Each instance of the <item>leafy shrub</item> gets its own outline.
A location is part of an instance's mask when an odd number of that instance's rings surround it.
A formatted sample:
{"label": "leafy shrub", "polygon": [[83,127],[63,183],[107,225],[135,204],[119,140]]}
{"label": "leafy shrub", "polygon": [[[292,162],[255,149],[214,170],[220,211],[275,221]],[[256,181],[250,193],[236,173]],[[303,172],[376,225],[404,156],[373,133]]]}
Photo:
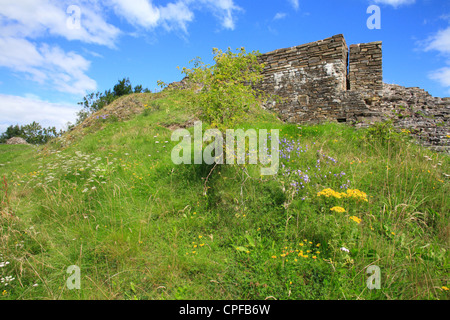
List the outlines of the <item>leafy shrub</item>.
{"label": "leafy shrub", "polygon": [[191,69],[183,68],[182,73],[186,74],[187,80],[194,94],[191,97],[190,101],[200,112],[200,119],[211,125],[211,127],[221,130],[231,128],[236,124],[238,120],[244,118],[250,107],[254,106],[258,104],[258,99],[263,97],[261,92],[259,92],[250,85],[259,83],[262,79],[262,71],[265,65],[258,63],[258,52],[247,53],[244,48],[240,48],[237,53],[232,52],[230,48],[225,52],[214,47],[213,52],[215,64],[212,66],[206,64],[199,58],[193,59],[194,67]]}

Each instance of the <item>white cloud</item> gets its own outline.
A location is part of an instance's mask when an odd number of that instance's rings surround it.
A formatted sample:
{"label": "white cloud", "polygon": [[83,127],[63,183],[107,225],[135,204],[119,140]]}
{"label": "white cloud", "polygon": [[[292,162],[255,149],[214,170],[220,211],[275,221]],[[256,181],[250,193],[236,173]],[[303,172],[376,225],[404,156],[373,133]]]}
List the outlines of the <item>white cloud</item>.
{"label": "white cloud", "polygon": [[74,123],[76,119],[76,112],[79,112],[80,107],[67,104],[49,103],[51,102],[44,101],[33,95],[28,95],[24,97],[0,94],[0,112],[1,116],[0,125],[0,132],[4,132],[8,126],[17,124],[22,125],[28,124],[34,121],[39,123],[44,127],[54,126],[58,129],[66,129],[66,125],[69,121]]}
{"label": "white cloud", "polygon": [[[8,68],[18,75],[23,75],[25,79],[54,88],[59,91],[80,95],[96,89],[96,82],[86,74],[90,66],[90,62],[75,52],[67,52],[56,45],[50,45],[41,41],[44,36],[48,41],[52,37],[61,37],[70,41],[75,40],[109,47],[113,48],[120,33],[119,29],[106,22],[102,16],[101,9],[96,2],[80,0],[81,1],[27,0],[18,1],[10,0],[2,0],[0,7],[0,27],[2,31],[0,35],[0,67]],[[72,18],[71,12],[67,13],[67,8],[74,2],[79,10],[79,28],[71,28],[67,21]]]}
{"label": "white cloud", "polygon": [[[104,16],[109,10],[135,27],[151,30],[161,26],[169,31],[180,30],[187,34],[188,24],[194,20],[194,10],[206,10],[219,20],[223,28],[233,30],[236,24],[236,13],[243,10],[231,0],[174,0],[163,5],[157,5],[151,0],[110,0],[104,1],[88,0],[0,0],[0,67],[7,68],[17,75],[58,91],[84,96],[87,92],[96,90],[96,82],[87,75],[91,63],[78,53],[64,50],[61,46],[53,43],[54,38],[63,38],[69,41],[77,41],[115,48],[117,40],[122,33],[118,28],[106,21]],[[73,21],[80,21],[73,29]]]}
{"label": "white cloud", "polygon": [[116,15],[120,16],[126,19],[131,25],[147,28],[155,28],[159,23],[161,18],[161,14],[159,8],[155,7],[152,3],[152,1],[144,0],[136,0],[132,1],[124,0],[111,0]]}
{"label": "white cloud", "polygon": [[450,26],[443,30],[440,30],[435,34],[428,38],[426,42],[425,52],[426,51],[435,50],[445,54],[450,54]]}
{"label": "white cloud", "polygon": [[194,17],[194,13],[190,10],[186,4],[180,1],[176,3],[170,3],[165,7],[160,8],[161,17],[164,27],[169,30],[178,28],[182,30],[187,34],[187,23],[192,22]]}
{"label": "white cloud", "polygon": [[[447,58],[447,64],[450,64],[450,26],[445,29],[440,30],[423,42],[425,43],[424,50],[427,51],[436,51],[443,55],[443,56]],[[430,72],[428,76],[429,78],[438,82],[444,87],[450,87],[450,67],[444,67],[437,70]]]}
{"label": "white cloud", "polygon": [[293,8],[297,11],[299,8],[299,0],[289,0],[289,2]]}
{"label": "white cloud", "polygon": [[120,34],[120,30],[114,26],[106,22],[101,13],[101,8],[90,2],[76,4],[80,9],[80,21],[79,28],[69,28],[67,22],[72,16],[66,12],[68,7],[78,1],[30,0],[24,0],[20,1],[10,0],[2,0],[0,7],[0,25],[3,37],[36,38],[46,35],[60,36],[69,40],[79,40],[86,43],[90,43],[114,47],[116,39]]}
{"label": "white cloud", "polygon": [[403,5],[407,5],[415,3],[415,0],[375,0],[375,3],[390,5],[396,8]]}
{"label": "white cloud", "polygon": [[96,89],[96,82],[85,74],[91,63],[81,56],[73,52],[66,52],[57,46],[53,46],[43,43],[39,45],[25,39],[11,38],[12,37],[4,38],[0,37],[0,67],[8,68],[15,72],[23,73],[27,79],[31,80],[40,84],[50,85],[57,90],[63,92],[80,95],[84,95],[88,91],[92,91]]}
{"label": "white cloud", "polygon": [[238,6],[234,4],[233,0],[203,0],[202,2],[206,3],[211,7],[213,12],[221,21],[222,26],[226,29],[235,30],[236,18],[234,15],[235,12],[240,12],[244,10]]}
{"label": "white cloud", "polygon": [[428,76],[429,76],[430,79],[437,81],[444,87],[450,87],[450,67],[443,67],[443,68],[430,72]]}
{"label": "white cloud", "polygon": [[201,10],[206,9],[212,12],[215,17],[219,19],[223,28],[234,30],[236,21],[235,13],[243,10],[236,5],[233,0],[179,0],[176,2],[171,2],[164,6],[156,6],[152,0],[138,0],[134,1],[122,0],[109,0],[117,16],[124,18],[129,23],[136,27],[140,27],[151,30],[161,26],[168,30],[180,29],[186,33],[188,24],[194,20],[194,10]]}
{"label": "white cloud", "polygon": [[278,14],[277,12],[273,19],[274,20],[279,20],[283,19],[288,15],[285,13],[279,12]]}

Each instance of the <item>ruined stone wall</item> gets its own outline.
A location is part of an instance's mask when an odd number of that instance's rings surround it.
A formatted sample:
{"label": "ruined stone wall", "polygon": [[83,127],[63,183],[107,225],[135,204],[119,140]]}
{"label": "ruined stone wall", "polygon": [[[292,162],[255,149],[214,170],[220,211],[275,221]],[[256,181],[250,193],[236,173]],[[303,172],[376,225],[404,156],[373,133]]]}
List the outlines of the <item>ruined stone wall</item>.
{"label": "ruined stone wall", "polygon": [[295,123],[315,123],[327,121],[349,122],[361,126],[384,120],[392,120],[395,126],[409,130],[425,144],[440,150],[450,151],[449,140],[450,98],[436,98],[420,88],[408,88],[383,83],[382,56],[382,42],[376,42],[352,45],[348,48],[343,35],[336,35],[330,38],[294,47],[276,50],[262,55],[259,61],[266,64],[263,74],[264,78],[259,88],[270,94],[274,94],[282,98],[281,102],[271,101],[262,107],[277,112],[283,121]]}
{"label": "ruined stone wall", "polygon": [[328,115],[327,109],[332,103],[332,99],[337,93],[347,89],[347,67],[348,49],[343,35],[337,35],[327,39],[290,48],[280,49],[264,54],[260,58],[260,62],[265,64],[264,77],[260,89],[283,98],[283,103],[274,103],[266,107],[281,114],[284,119],[292,122],[296,122],[313,119],[309,113],[313,108],[317,111],[316,106],[321,106],[325,109],[315,114],[314,118],[326,119]]}
{"label": "ruined stone wall", "polygon": [[382,42],[371,42],[373,43],[357,44],[350,45],[349,60],[349,71],[348,75],[349,81],[349,90],[373,90],[375,91],[382,90],[383,86],[382,57]]}

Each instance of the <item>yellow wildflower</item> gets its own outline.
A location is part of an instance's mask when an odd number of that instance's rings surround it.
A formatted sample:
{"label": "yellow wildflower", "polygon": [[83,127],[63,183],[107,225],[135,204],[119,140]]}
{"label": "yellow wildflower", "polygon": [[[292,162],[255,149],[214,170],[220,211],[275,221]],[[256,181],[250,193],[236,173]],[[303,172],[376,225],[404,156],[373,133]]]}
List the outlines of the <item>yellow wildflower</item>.
{"label": "yellow wildflower", "polygon": [[337,192],[330,188],[328,188],[323,190],[319,192],[318,192],[317,196],[319,197],[323,195],[324,196],[328,198],[329,197],[334,197],[340,199],[342,197],[341,193]]}
{"label": "yellow wildflower", "polygon": [[355,216],[352,216],[348,218],[354,221],[359,224],[361,223],[361,219]]}
{"label": "yellow wildflower", "polygon": [[334,207],[330,209],[330,211],[334,211],[340,213],[346,212],[346,210],[344,208],[337,206]]}
{"label": "yellow wildflower", "polygon": [[357,199],[355,200],[360,200],[368,202],[367,198],[367,194],[357,189],[349,189],[345,192],[347,193],[342,193],[342,196],[348,198]]}

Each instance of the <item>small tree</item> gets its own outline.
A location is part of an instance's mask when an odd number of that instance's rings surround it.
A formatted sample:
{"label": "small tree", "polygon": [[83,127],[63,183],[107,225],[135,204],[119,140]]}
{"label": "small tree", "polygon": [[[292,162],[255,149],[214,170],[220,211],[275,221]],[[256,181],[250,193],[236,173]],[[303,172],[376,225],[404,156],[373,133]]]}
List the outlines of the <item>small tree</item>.
{"label": "small tree", "polygon": [[9,139],[14,137],[18,137],[25,138],[23,130],[21,126],[17,125],[10,125],[6,130],[0,137],[0,143],[4,143]]}
{"label": "small tree", "polygon": [[87,118],[94,113],[103,108],[111,103],[116,99],[122,96],[133,93],[142,93],[140,92],[148,93],[151,91],[147,88],[144,89],[141,85],[134,86],[134,92],[129,78],[124,78],[116,84],[111,91],[111,89],[107,90],[103,93],[99,92],[94,93],[94,92],[87,95],[82,99],[84,101],[77,103],[83,107],[77,114],[76,125],[81,123]]}
{"label": "small tree", "polygon": [[114,95],[116,98],[121,96],[133,93],[133,89],[130,81],[129,78],[125,78],[121,80],[114,86],[113,91]]}
{"label": "small tree", "polygon": [[[266,99],[266,95],[254,88],[263,78],[262,72],[265,66],[258,61],[258,52],[247,53],[244,48],[237,49],[236,53],[232,52],[230,48],[224,52],[218,49],[213,48],[213,57],[215,64],[211,66],[206,64],[198,57],[190,62],[195,64],[192,69],[183,68],[182,73],[186,75],[186,80],[191,104],[195,111],[199,111],[200,120],[206,122],[213,128],[217,129],[223,133],[228,129],[232,129],[240,120],[244,118],[251,108],[257,106]],[[226,147],[224,141],[221,149],[214,147],[214,152],[218,151],[222,154],[214,154],[215,157],[226,159]],[[207,182],[220,161],[214,164],[204,181],[204,195],[207,195]],[[218,140],[214,140],[215,145]]]}
{"label": "small tree", "polygon": [[262,80],[262,72],[264,65],[258,62],[258,52],[247,53],[244,48],[237,49],[237,53],[232,52],[230,48],[225,52],[214,47],[213,52],[215,64],[211,66],[206,64],[199,58],[194,59],[190,63],[194,62],[194,68],[191,69],[183,68],[182,72],[187,76],[187,80],[196,93],[191,96],[191,103],[198,107],[201,120],[209,123],[212,127],[223,131],[228,128],[232,128],[249,110],[251,106],[257,106],[260,98],[264,96],[252,86],[258,83]]}

